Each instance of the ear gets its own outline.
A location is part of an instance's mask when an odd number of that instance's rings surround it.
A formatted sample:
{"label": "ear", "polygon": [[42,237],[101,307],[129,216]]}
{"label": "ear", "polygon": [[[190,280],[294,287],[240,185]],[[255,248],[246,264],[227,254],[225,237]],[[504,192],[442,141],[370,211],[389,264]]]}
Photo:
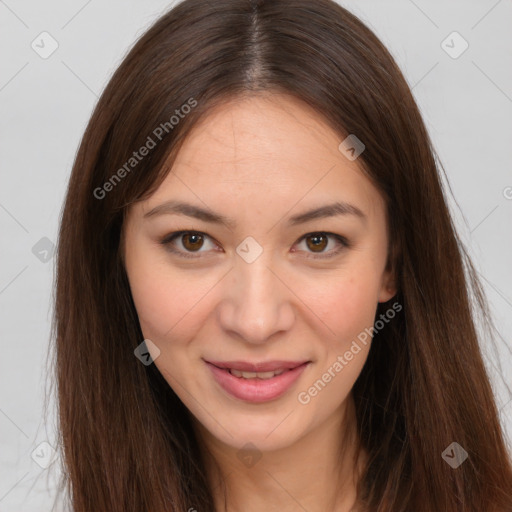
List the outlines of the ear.
{"label": "ear", "polygon": [[386,270],[383,274],[381,285],[379,292],[378,298],[378,302],[381,303],[389,301],[392,297],[396,295],[397,291],[396,280],[394,273],[390,270]]}
{"label": "ear", "polygon": [[383,303],[388,301],[396,295],[398,290],[397,278],[398,272],[397,272],[399,257],[401,253],[401,248],[400,239],[390,242],[388,246],[388,255],[386,265],[382,275],[381,284],[378,296],[378,302]]}

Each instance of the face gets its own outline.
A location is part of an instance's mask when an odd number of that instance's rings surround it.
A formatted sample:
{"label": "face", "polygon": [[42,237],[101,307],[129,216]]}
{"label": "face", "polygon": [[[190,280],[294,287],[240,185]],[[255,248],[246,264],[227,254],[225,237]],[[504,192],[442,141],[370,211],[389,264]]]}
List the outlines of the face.
{"label": "face", "polygon": [[153,343],[154,364],[206,432],[221,442],[238,449],[251,442],[261,450],[283,449],[318,429],[341,411],[365,362],[371,341],[366,333],[374,325],[377,303],[389,300],[394,294],[392,279],[386,270],[388,242],[384,199],[354,161],[349,160],[338,148],[342,140],[311,108],[285,95],[260,95],[237,99],[216,108],[196,125],[180,150],[168,176],[152,197],[131,207],[124,225],[123,242],[124,261],[142,332]]}

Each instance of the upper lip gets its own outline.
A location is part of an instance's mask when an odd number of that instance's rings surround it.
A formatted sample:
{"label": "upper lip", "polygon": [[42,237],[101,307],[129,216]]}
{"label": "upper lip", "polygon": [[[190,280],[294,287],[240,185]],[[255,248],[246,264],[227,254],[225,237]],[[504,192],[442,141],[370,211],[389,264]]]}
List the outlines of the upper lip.
{"label": "upper lip", "polygon": [[304,364],[310,362],[306,360],[300,361],[283,361],[276,360],[270,361],[252,363],[244,361],[205,361],[221,369],[231,369],[248,372],[262,372],[282,370],[293,369]]}

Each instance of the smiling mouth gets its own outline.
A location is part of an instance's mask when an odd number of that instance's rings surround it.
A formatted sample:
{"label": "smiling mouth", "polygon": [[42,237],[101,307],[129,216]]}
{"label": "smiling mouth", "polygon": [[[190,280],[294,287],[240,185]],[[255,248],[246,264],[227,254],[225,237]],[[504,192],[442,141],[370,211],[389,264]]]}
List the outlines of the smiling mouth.
{"label": "smiling mouth", "polygon": [[240,361],[225,362],[205,361],[216,382],[230,395],[241,400],[252,402],[264,402],[276,399],[282,395],[294,384],[311,361],[275,361],[256,363],[251,363]]}
{"label": "smiling mouth", "polygon": [[277,360],[262,362],[251,363],[246,361],[237,360],[235,361],[227,361],[223,362],[219,361],[204,361],[221,369],[230,371],[234,375],[238,377],[249,378],[270,378],[275,375],[278,375],[286,371],[292,370],[304,364],[311,362],[306,360],[295,361]]}
{"label": "smiling mouth", "polygon": [[276,376],[281,374],[286,371],[290,371],[283,369],[274,371],[262,372],[247,372],[234,369],[228,369],[229,373],[230,373],[236,377],[247,379],[253,379],[257,378],[258,379],[265,380],[270,379]]}

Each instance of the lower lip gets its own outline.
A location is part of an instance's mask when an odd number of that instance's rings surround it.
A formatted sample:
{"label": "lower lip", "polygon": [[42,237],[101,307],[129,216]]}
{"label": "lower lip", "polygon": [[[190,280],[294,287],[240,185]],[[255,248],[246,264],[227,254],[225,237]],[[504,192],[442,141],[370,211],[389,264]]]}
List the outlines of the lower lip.
{"label": "lower lip", "polygon": [[298,379],[309,363],[305,363],[291,370],[286,370],[281,374],[268,379],[246,379],[232,375],[229,371],[215,366],[207,362],[206,364],[210,369],[215,379],[224,390],[235,398],[249,402],[256,403],[261,403],[276,399],[284,394]]}

